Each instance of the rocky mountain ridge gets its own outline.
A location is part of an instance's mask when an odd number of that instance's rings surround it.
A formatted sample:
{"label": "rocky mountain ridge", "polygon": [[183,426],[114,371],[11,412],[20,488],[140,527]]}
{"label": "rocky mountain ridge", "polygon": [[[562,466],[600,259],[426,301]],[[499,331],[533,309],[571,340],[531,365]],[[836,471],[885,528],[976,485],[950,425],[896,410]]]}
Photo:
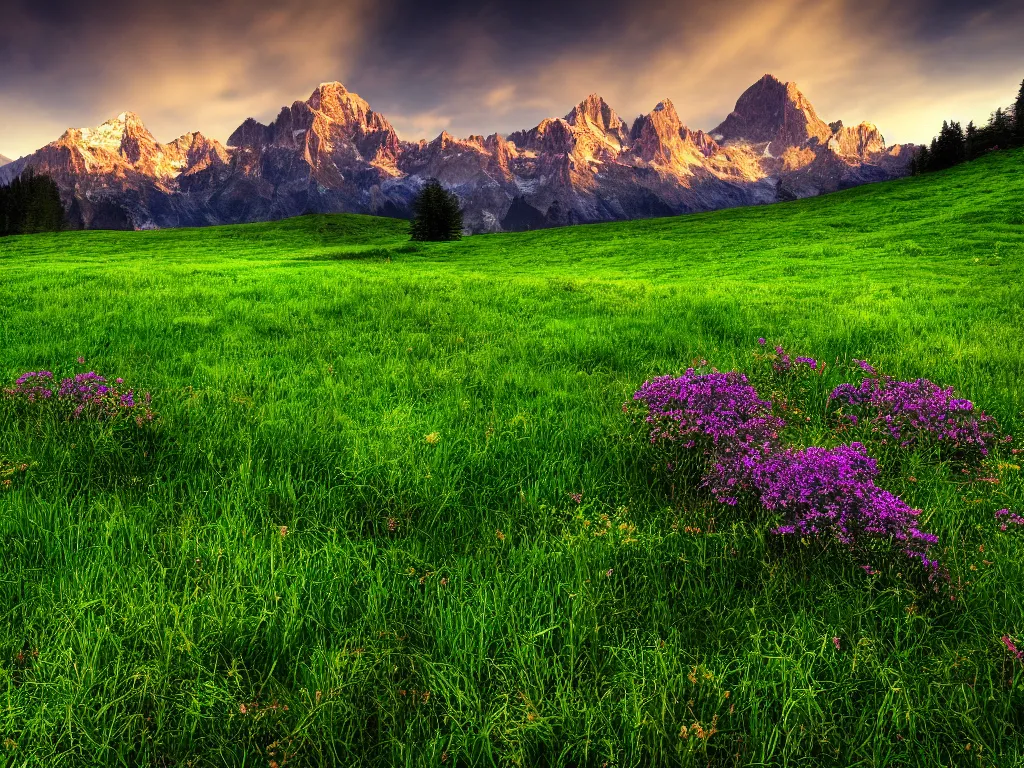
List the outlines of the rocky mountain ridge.
{"label": "rocky mountain ridge", "polygon": [[7,156],[0,155],[0,167],[10,164],[12,161],[11,159],[6,157]]}
{"label": "rocky mountain ridge", "polygon": [[887,146],[877,128],[867,122],[848,128],[840,121],[827,125],[796,86],[766,75],[741,95],[734,110],[712,131],[693,130],[683,123],[669,98],[628,124],[596,93],[586,97],[563,117],[545,119],[533,128],[509,134],[458,138],[444,132],[431,141],[403,142],[387,119],[339,83],[321,83],[306,100],[284,107],[268,126],[249,117],[233,132],[225,146],[198,133],[188,133],[165,145],[157,141],[134,113],[126,112],[94,129],[70,129],[53,143],[0,169],[0,184],[29,168],[53,176],[61,190],[71,226],[85,228],[153,228],[271,220],[309,212],[352,212],[408,217],[412,200],[426,179],[435,178],[461,198],[469,232],[501,231],[676,214],[804,197],[905,174],[910,158],[909,146]]}

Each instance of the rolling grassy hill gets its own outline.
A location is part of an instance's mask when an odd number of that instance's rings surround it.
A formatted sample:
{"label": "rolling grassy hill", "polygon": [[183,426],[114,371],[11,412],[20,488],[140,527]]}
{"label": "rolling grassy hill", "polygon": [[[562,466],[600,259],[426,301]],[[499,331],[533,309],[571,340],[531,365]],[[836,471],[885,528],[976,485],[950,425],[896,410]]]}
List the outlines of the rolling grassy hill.
{"label": "rolling grassy hill", "polygon": [[[25,370],[97,371],[152,394],[156,424],[137,435],[93,425],[35,419],[0,399],[0,498],[0,532],[6,547],[0,573],[1,748],[9,765],[954,765],[1009,766],[1024,762],[1024,672],[999,639],[1024,636],[1024,538],[995,524],[995,508],[1024,509],[1024,481],[1010,460],[993,469],[1001,481],[981,488],[923,460],[886,475],[889,488],[923,511],[951,580],[937,593],[900,572],[871,577],[841,552],[804,545],[782,551],[763,524],[664,478],[621,406],[645,380],[705,358],[722,369],[749,369],[758,336],[830,363],[815,385],[822,394],[851,376],[846,363],[865,357],[894,375],[951,384],[1017,434],[1024,425],[1024,153],[1001,153],[955,170],[788,204],[676,218],[469,238],[454,244],[410,245],[405,222],[352,216],[310,216],[271,224],[140,233],[69,233],[0,240],[0,381],[7,387]],[[827,414],[813,412],[813,429],[825,429]]]}

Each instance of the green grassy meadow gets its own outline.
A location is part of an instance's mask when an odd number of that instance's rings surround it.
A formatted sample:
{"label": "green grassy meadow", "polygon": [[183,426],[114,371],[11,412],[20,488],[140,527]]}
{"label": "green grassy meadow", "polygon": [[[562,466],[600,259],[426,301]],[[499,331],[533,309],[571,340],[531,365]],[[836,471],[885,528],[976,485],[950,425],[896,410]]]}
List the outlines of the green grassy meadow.
{"label": "green grassy meadow", "polygon": [[967,484],[950,467],[915,456],[886,485],[923,512],[952,580],[938,595],[901,572],[869,576],[842,552],[809,544],[781,548],[761,520],[670,482],[621,406],[645,380],[705,358],[723,369],[750,369],[758,336],[829,363],[816,385],[811,429],[825,431],[827,391],[851,377],[847,362],[866,357],[890,374],[953,385],[1015,435],[1024,433],[1024,152],[993,154],[959,169],[798,202],[685,217],[466,238],[461,243],[410,245],[406,222],[354,216],[313,216],[260,225],[137,233],[67,233],[0,240],[0,386],[28,370],[96,371],[152,394],[158,421],[140,433],[27,418],[0,399],[0,590],[0,754],[9,766],[998,766],[1024,766],[1024,672],[999,641],[1004,634],[1024,639],[1024,531],[999,531],[994,509],[1024,510],[1024,478],[1009,459],[997,468],[1000,484]]}

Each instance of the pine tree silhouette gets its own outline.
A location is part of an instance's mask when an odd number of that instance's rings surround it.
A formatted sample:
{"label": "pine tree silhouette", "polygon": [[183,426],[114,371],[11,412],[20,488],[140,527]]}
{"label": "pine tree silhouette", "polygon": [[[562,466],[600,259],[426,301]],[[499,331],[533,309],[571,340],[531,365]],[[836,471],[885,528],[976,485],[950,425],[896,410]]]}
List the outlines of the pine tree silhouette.
{"label": "pine tree silhouette", "polygon": [[1010,116],[1001,108],[997,108],[990,118],[989,126],[995,146],[1001,148],[1005,148],[1011,143],[1013,136],[1014,126]]}
{"label": "pine tree silhouette", "polygon": [[463,231],[463,217],[458,197],[453,193],[449,192],[435,179],[429,179],[421,190],[413,205],[414,219],[411,228],[411,239],[418,241],[448,241],[461,239]]}
{"label": "pine tree silhouette", "polygon": [[1017,145],[1024,145],[1024,80],[1022,83],[1017,98],[1014,104],[1014,140]]}
{"label": "pine tree silhouette", "polygon": [[978,131],[973,121],[969,121],[964,134],[964,151],[965,159],[969,161],[975,159],[978,155]]}

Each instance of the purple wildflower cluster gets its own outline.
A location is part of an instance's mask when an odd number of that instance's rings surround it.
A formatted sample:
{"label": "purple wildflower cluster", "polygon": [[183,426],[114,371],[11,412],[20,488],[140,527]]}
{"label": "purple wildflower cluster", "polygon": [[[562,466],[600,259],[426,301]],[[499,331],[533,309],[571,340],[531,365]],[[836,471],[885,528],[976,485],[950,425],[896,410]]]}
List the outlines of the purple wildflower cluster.
{"label": "purple wildflower cluster", "polygon": [[54,375],[51,371],[41,371],[37,372],[27,372],[17,379],[14,387],[4,391],[5,395],[30,403],[34,403],[50,399],[53,395]]}
{"label": "purple wildflower cluster", "polygon": [[155,415],[150,407],[151,397],[147,392],[141,402],[137,402],[133,390],[123,388],[123,379],[118,378],[112,383],[96,372],[87,372],[64,378],[57,383],[51,371],[26,372],[16,380],[14,386],[3,391],[6,398],[19,403],[38,406],[47,403],[55,405],[71,420],[84,419],[102,421],[130,414],[139,425],[153,420]]}
{"label": "purple wildflower cluster", "polygon": [[866,361],[855,361],[867,375],[859,385],[841,384],[833,390],[829,400],[842,405],[846,417],[853,425],[865,421],[873,432],[881,435],[884,442],[893,441],[902,447],[912,447],[925,442],[933,442],[948,447],[960,458],[977,461],[988,455],[997,440],[995,419],[976,409],[971,401],[957,397],[952,387],[943,388],[928,380],[902,381],[880,374]]}
{"label": "purple wildflower cluster", "polygon": [[745,375],[734,372],[699,373],[690,367],[682,377],[663,376],[646,383],[634,394],[634,400],[642,402],[647,408],[646,422],[651,425],[650,439],[652,443],[663,441],[679,442],[683,448],[699,447],[706,452],[749,450],[769,444],[786,424],[772,414],[772,402],[761,399]]}
{"label": "purple wildflower cluster", "polygon": [[1024,526],[1024,516],[1018,513],[1012,512],[1006,507],[995,512],[995,518],[1000,524],[1000,530],[1005,532],[1009,529],[1011,525],[1018,526]]}
{"label": "purple wildflower cluster", "polygon": [[[822,367],[817,359],[811,357],[801,356],[792,357],[780,344],[774,347],[775,355],[768,354],[772,361],[772,367],[775,373],[784,374],[793,373],[802,369],[807,369],[818,372]],[[763,337],[758,339],[758,344],[764,348],[768,343]]]}
{"label": "purple wildflower cluster", "polygon": [[916,522],[921,511],[912,508],[896,496],[876,485],[877,462],[866,455],[861,444],[854,443],[830,449],[814,447],[799,450],[785,449],[752,464],[750,484],[756,489],[764,508],[782,513],[783,523],[773,531],[778,534],[811,537],[830,537],[843,544],[852,546],[864,537],[892,540],[901,543],[909,556],[920,558],[924,566],[935,569],[939,563],[927,558],[928,549],[937,542],[937,536],[921,531]]}
{"label": "purple wildflower cluster", "polygon": [[[634,400],[646,406],[651,443],[669,442],[682,448],[699,450],[705,459],[704,483],[721,503],[736,504],[743,495],[755,498],[767,509],[780,513],[783,521],[773,531],[778,534],[833,539],[852,548],[865,539],[886,539],[900,543],[908,555],[920,560],[924,567],[935,570],[938,564],[926,555],[938,538],[921,530],[917,522],[920,512],[875,484],[878,468],[859,442],[830,449],[815,447],[796,450],[783,445],[779,436],[786,422],[773,415],[771,402],[763,399],[740,373],[699,373],[690,368],[681,378],[662,377],[646,383],[634,395]],[[800,364],[813,370],[818,364],[811,358],[790,358],[779,353],[788,371]]]}

